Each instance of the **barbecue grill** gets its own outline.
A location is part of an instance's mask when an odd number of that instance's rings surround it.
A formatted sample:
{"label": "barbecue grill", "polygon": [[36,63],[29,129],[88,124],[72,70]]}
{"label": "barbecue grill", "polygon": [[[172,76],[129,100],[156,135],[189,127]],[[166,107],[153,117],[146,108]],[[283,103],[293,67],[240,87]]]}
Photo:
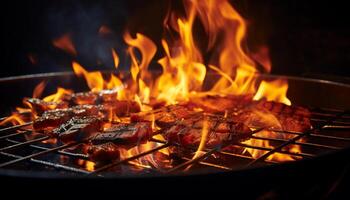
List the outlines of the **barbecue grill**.
{"label": "barbecue grill", "polygon": [[[172,145],[160,140],[155,139],[151,141],[156,143],[155,148],[142,152],[125,159],[99,166],[92,170],[88,170],[80,162],[89,162],[88,156],[81,153],[73,153],[68,150],[80,143],[66,144],[48,144],[44,141],[51,139],[46,135],[35,132],[35,137],[30,137],[33,133],[28,123],[21,125],[5,127],[1,127],[0,170],[1,176],[10,179],[14,177],[39,178],[71,178],[75,177],[94,179],[103,177],[114,178],[118,180],[132,177],[146,180],[150,177],[167,178],[182,175],[180,179],[187,177],[204,177],[212,178],[227,177],[237,174],[255,173],[262,170],[270,172],[283,168],[285,172],[294,168],[303,171],[318,163],[323,166],[335,165],[329,168],[348,166],[349,162],[346,158],[350,151],[350,114],[347,109],[350,105],[346,97],[350,97],[350,85],[326,81],[292,77],[283,77],[288,79],[290,87],[288,95],[294,100],[295,104],[308,106],[313,114],[311,118],[313,129],[305,132],[295,132],[279,130],[273,130],[279,134],[286,134],[294,137],[284,137],[292,139],[280,139],[257,136],[253,133],[252,138],[260,140],[267,140],[274,144],[274,148],[268,148],[238,143],[234,146],[261,150],[265,153],[257,159],[243,153],[235,153],[224,151],[219,148],[215,148],[208,150],[203,154],[195,159],[188,157],[183,157],[180,162],[165,170],[154,167],[135,165],[134,160],[157,152]],[[45,79],[51,85],[59,85],[79,90],[84,89],[80,80],[70,73],[55,73],[49,74],[6,78],[1,80],[1,93],[6,94],[10,89],[33,85]],[[274,153],[287,154],[295,158],[295,162],[280,163],[266,160],[266,158]],[[19,92],[4,100],[3,106],[9,111],[10,106],[14,106],[14,102],[18,103],[24,94]],[[290,144],[299,145],[303,153],[293,153],[283,150]],[[270,80],[277,77],[270,75],[260,75],[259,80]],[[190,170],[183,171],[190,166]],[[299,168],[304,165],[309,167]]]}

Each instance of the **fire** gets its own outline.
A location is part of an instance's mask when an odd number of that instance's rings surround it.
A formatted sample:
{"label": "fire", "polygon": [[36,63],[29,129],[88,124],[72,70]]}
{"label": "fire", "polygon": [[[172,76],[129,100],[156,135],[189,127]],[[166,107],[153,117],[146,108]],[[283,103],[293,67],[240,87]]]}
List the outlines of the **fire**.
{"label": "fire", "polygon": [[279,79],[280,80],[269,81],[271,82],[263,81],[262,81],[257,92],[256,93],[253,99],[255,100],[259,100],[263,98],[265,98],[269,101],[274,101],[283,103],[287,105],[291,105],[291,101],[287,98],[288,84],[285,80]]}
{"label": "fire", "polygon": [[65,34],[60,37],[53,40],[53,46],[66,52],[72,55],[76,56],[77,54],[77,52],[73,44],[71,36],[68,32],[67,34]]}
{"label": "fire", "polygon": [[48,96],[42,99],[47,102],[59,102],[65,95],[69,95],[73,93],[73,91],[71,90],[66,89],[59,87],[57,88],[57,93]]}
{"label": "fire", "polygon": [[[205,147],[205,143],[206,144],[209,131],[209,124],[208,120],[204,120],[203,122],[203,126],[201,134],[201,138],[200,143],[196,152],[195,151],[195,155],[191,158],[194,159],[195,159],[202,155],[204,153],[203,151]],[[190,166],[189,166],[184,170],[187,170],[191,168],[191,164]]]}
{"label": "fire", "polygon": [[22,120],[23,116],[17,113],[13,113],[12,115],[8,117],[4,120],[0,122],[0,126],[5,125],[9,123],[11,123],[13,125],[21,125],[26,123],[23,119]]}
{"label": "fire", "polygon": [[119,59],[118,55],[114,49],[112,49],[112,54],[114,62],[114,65],[116,69],[118,68],[119,64]]}
{"label": "fire", "polygon": [[73,61],[72,66],[74,71],[77,76],[83,76],[85,79],[91,91],[95,92],[100,91],[106,89],[113,89],[119,87],[123,85],[122,81],[118,78],[116,76],[112,75],[109,81],[105,81],[101,72],[99,71],[89,72],[82,67],[79,63]]}
{"label": "fire", "polygon": [[[162,73],[156,78],[152,77],[148,69],[158,49],[155,43],[148,37],[140,33],[132,34],[127,31],[124,35],[124,41],[128,46],[127,51],[131,61],[130,71],[132,80],[126,84],[116,75],[110,74],[108,79],[101,71],[88,71],[76,61],[72,63],[73,72],[78,76],[84,77],[88,86],[92,92],[100,92],[104,90],[118,90],[117,100],[132,100],[137,102],[143,111],[153,109],[150,105],[153,100],[168,105],[190,100],[194,96],[207,93],[225,95],[253,95],[253,100],[259,100],[264,99],[291,105],[291,101],[287,98],[288,84],[285,80],[264,81],[260,83],[256,80],[259,72],[253,60],[249,58],[243,46],[247,28],[245,21],[231,5],[228,0],[185,0],[185,16],[180,16],[176,13],[170,11],[164,21],[164,26],[166,33],[170,33],[171,37],[164,37],[161,41],[163,57],[157,61],[162,66]],[[77,53],[70,34],[65,34],[52,42],[54,46],[75,56]],[[120,149],[121,159],[125,159],[156,147],[156,143],[148,142],[129,149]],[[277,118],[270,113],[255,111],[267,127],[282,128]],[[73,91],[58,87],[56,93],[42,99],[47,102],[59,102],[67,95],[71,95]],[[204,121],[200,144],[192,159],[197,158],[203,153],[209,130],[208,122]],[[265,67],[265,71],[271,71],[271,63],[268,57],[268,49],[264,48],[253,57]],[[29,110],[25,108],[18,108],[17,112],[0,123],[2,125],[7,123],[18,124],[26,123],[20,113]],[[208,73],[216,73],[219,77],[209,91],[204,91],[203,85]],[[148,155],[137,160],[136,164],[142,166],[158,166],[153,155]],[[200,23],[206,32],[202,34],[207,40],[205,48],[200,45],[199,37],[195,35],[196,23]],[[263,130],[256,134],[257,136],[275,138],[288,139],[273,131]],[[251,139],[243,143],[251,145],[272,148],[274,147],[267,141]],[[271,160],[286,161],[294,159],[289,156],[276,153],[266,159]],[[45,88],[46,83],[42,82],[34,89],[33,97],[37,98],[41,96]],[[246,148],[245,150],[254,158],[262,156],[265,151]],[[120,60],[116,51],[111,49],[115,69],[119,68]],[[113,32],[108,27],[102,26],[99,30],[100,35],[104,36]],[[108,116],[109,122],[121,121],[111,109]],[[93,170],[95,165],[92,161],[84,163],[87,170]],[[298,146],[291,146],[290,152],[302,152]],[[169,156],[169,149],[162,149],[161,153]],[[156,135],[155,139],[166,140],[160,135]],[[154,119],[152,123],[152,129],[157,130]],[[231,116],[226,111],[224,118]]]}
{"label": "fire", "polygon": [[47,82],[43,81],[41,82],[34,88],[33,93],[33,98],[40,98],[40,97],[42,94],[45,88],[46,84],[46,83]]}

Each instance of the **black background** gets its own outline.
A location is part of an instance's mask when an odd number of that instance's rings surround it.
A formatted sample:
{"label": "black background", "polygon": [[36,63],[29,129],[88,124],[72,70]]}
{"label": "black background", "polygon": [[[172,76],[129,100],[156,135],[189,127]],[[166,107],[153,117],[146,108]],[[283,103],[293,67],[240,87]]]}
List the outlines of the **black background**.
{"label": "black background", "polygon": [[[92,0],[88,1],[78,0],[53,0],[49,1],[29,0],[25,1],[14,0],[1,2],[1,41],[1,56],[0,77],[38,73],[71,70],[70,64],[72,60],[77,60],[89,69],[112,69],[113,63],[111,57],[110,48],[115,48],[120,55],[122,69],[129,65],[125,53],[126,47],[122,41],[122,35],[127,26],[133,34],[137,31],[147,35],[158,42],[162,34],[161,22],[169,3],[179,4],[179,0],[150,0],[146,1],[138,0],[119,1],[109,0]],[[287,1],[267,0],[263,1],[243,0],[232,1],[236,9],[242,14],[249,24],[248,44],[250,49],[254,49],[258,45],[264,44],[269,45],[273,67],[272,73],[303,76],[324,77],[328,78],[349,76],[350,48],[348,6],[342,1],[318,1],[314,0],[304,1]],[[79,55],[75,57],[53,47],[51,41],[67,32],[72,33],[74,43]],[[112,37],[102,39],[98,35],[98,30],[101,25],[106,25],[114,31]],[[36,59],[38,63],[32,64],[28,58],[29,54]]]}

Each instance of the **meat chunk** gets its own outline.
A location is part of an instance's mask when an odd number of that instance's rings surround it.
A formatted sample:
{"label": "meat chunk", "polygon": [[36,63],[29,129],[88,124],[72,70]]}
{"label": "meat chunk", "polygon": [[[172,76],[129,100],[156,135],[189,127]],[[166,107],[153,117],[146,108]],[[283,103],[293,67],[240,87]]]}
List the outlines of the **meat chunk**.
{"label": "meat chunk", "polygon": [[130,115],[132,113],[136,113],[141,111],[141,107],[140,106],[137,102],[133,101],[128,101],[124,100],[118,101],[120,100],[118,100],[111,102],[107,102],[103,103],[103,109],[102,109],[104,113],[107,113],[111,111],[117,115],[117,116],[121,117]]}
{"label": "meat chunk", "polygon": [[68,107],[68,103],[63,101],[55,102],[47,102],[40,99],[34,98],[29,98],[24,100],[31,105],[33,112],[34,112],[39,115],[40,115],[44,112],[48,110],[59,109],[66,108]]}
{"label": "meat chunk", "polygon": [[252,102],[252,96],[250,95],[235,95],[219,96],[207,95],[203,97],[197,97],[191,98],[189,103],[187,104],[190,106],[197,108],[202,108],[205,112],[212,113],[223,113],[227,111],[231,111],[235,110],[240,109],[248,105]]}
{"label": "meat chunk", "polygon": [[98,115],[100,110],[102,109],[102,106],[90,105],[78,105],[70,108],[72,117],[73,116],[87,116]]}
{"label": "meat chunk", "polygon": [[179,120],[184,119],[195,116],[197,112],[192,110],[186,106],[184,105],[170,105],[172,106],[167,106],[160,109],[155,110],[131,115],[131,121],[134,122],[151,122],[154,120],[157,125],[162,128],[170,127],[172,125]]}
{"label": "meat chunk", "polygon": [[79,105],[71,108],[61,109],[57,109],[45,111],[40,117],[35,120],[33,124],[33,128],[38,131],[43,130],[52,130],[52,129],[57,127],[61,124],[67,121],[73,117],[76,116],[83,116],[98,115],[100,108],[99,106],[89,105]]}
{"label": "meat chunk", "polygon": [[265,128],[271,128],[280,130],[300,132],[304,132],[311,128],[310,116],[310,112],[305,108],[293,106],[289,106],[281,103],[265,101],[256,101],[253,105],[232,114],[232,118],[234,121],[241,122],[247,125],[247,126]]}
{"label": "meat chunk", "polygon": [[118,91],[120,89],[113,89],[109,90],[103,90],[96,92],[85,92],[75,93],[71,95],[71,99],[72,103],[77,105],[94,104],[100,104],[106,102],[112,102],[117,101]]}
{"label": "meat chunk", "polygon": [[79,105],[84,105],[89,104],[91,105],[96,103],[98,99],[98,95],[96,93],[90,92],[83,92],[79,93],[76,93],[72,94],[71,99],[74,104]]}
{"label": "meat chunk", "polygon": [[169,142],[178,144],[185,147],[197,147],[200,143],[202,137],[203,131],[204,123],[207,123],[207,134],[205,146],[208,148],[211,148],[230,143],[238,142],[245,139],[249,138],[251,136],[252,132],[249,128],[242,123],[237,123],[226,121],[219,120],[213,121],[209,117],[209,119],[202,120],[195,123],[191,126],[187,121],[180,122],[168,129],[165,134],[167,139]]}
{"label": "meat chunk", "polygon": [[150,139],[152,135],[152,131],[151,124],[147,122],[140,122],[136,123],[126,124],[121,124],[115,125],[101,133],[99,133],[90,138],[91,143],[94,144],[101,144],[109,142],[111,142],[115,144],[122,145],[129,147],[139,145],[137,144],[143,143],[149,140]]}
{"label": "meat chunk", "polygon": [[101,102],[112,102],[117,100],[118,94],[118,89],[112,89],[110,90],[102,90],[98,92],[98,95]]}
{"label": "meat chunk", "polygon": [[65,122],[71,118],[71,110],[69,109],[56,109],[54,110],[49,110],[44,112],[41,117],[40,117],[34,120],[33,127],[36,131],[47,130],[52,130],[52,129],[57,127],[61,124]]}
{"label": "meat chunk", "polygon": [[64,123],[59,127],[53,130],[52,134],[59,139],[64,142],[69,142],[73,141],[78,142],[84,141],[88,138],[92,136],[94,134],[102,130],[103,123],[101,119],[95,116],[88,116],[78,117],[76,116]]}
{"label": "meat chunk", "polygon": [[90,145],[88,149],[88,152],[90,159],[96,162],[106,162],[119,159],[120,155],[119,148],[114,144],[109,142],[109,143],[102,144],[98,145]]}

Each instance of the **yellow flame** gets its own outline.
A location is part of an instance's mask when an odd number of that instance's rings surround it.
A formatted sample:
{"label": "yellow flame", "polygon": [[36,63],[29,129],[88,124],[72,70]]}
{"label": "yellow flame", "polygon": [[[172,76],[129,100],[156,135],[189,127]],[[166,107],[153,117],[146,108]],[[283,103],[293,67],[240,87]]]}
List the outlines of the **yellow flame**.
{"label": "yellow flame", "polygon": [[277,79],[279,80],[269,81],[271,82],[266,81],[262,81],[257,92],[256,93],[253,99],[255,100],[259,100],[265,98],[269,101],[274,101],[286,104],[287,105],[291,105],[291,101],[287,98],[288,85],[287,81],[286,81],[282,79]]}
{"label": "yellow flame", "polygon": [[112,54],[115,68],[118,68],[119,64],[119,57],[115,50],[113,48],[112,50]]}
{"label": "yellow flame", "polygon": [[13,113],[13,114],[2,121],[0,122],[0,126],[5,125],[9,123],[11,123],[13,125],[21,125],[26,123],[22,118],[24,117],[22,116],[18,113]]}
{"label": "yellow flame", "polygon": [[[204,120],[203,123],[203,125],[201,133],[201,138],[200,143],[197,150],[196,150],[195,154],[192,158],[192,160],[193,160],[199,157],[204,154],[203,150],[205,147],[207,141],[209,130],[209,122],[206,120]],[[184,171],[185,171],[189,170],[192,166],[193,165],[189,165]]]}
{"label": "yellow flame", "polygon": [[57,93],[48,96],[42,99],[47,102],[57,102],[61,100],[65,95],[69,95],[73,93],[73,91],[71,90],[66,89],[59,87],[57,88]]}

